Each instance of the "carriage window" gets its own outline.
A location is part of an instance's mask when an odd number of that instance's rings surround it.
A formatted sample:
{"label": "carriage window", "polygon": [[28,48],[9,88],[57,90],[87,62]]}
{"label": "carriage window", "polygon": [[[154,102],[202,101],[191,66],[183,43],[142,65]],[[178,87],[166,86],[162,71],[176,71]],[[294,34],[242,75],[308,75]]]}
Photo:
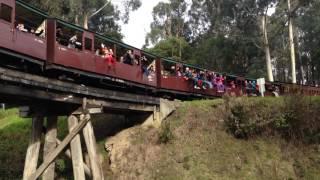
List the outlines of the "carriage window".
{"label": "carriage window", "polygon": [[92,40],[88,38],[85,38],[85,50],[91,51],[92,49]]}
{"label": "carriage window", "polygon": [[0,19],[2,19],[6,21],[11,23],[12,7],[9,6],[4,4],[1,4],[0,15]]}

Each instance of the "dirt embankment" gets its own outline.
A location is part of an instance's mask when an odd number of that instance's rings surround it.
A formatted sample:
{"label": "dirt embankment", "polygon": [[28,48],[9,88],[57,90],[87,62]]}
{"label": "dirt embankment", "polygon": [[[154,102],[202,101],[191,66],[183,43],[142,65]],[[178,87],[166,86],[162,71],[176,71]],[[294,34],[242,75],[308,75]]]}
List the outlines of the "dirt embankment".
{"label": "dirt embankment", "polygon": [[[229,106],[239,108],[237,102],[231,102],[227,105],[225,100],[216,100],[212,101],[201,101],[187,102],[165,121],[161,129],[144,128],[137,126],[123,131],[107,139],[106,145],[110,151],[110,158],[112,174],[112,179],[309,179],[320,179],[320,147],[317,141],[292,140],[282,134],[284,126],[271,132],[270,128],[276,128],[267,123],[262,123],[270,120],[263,120],[259,114],[250,113],[250,123],[245,122],[239,123],[240,130],[248,132],[248,136],[238,138],[225,121],[235,120],[236,115],[230,111],[234,110]],[[263,113],[262,117],[271,117],[277,108],[270,108],[269,103],[273,106],[279,106],[279,111],[286,110],[284,99],[245,99],[240,101],[242,106],[246,109]],[[310,108],[314,108],[320,107],[320,101],[316,100],[309,104],[313,104]],[[254,117],[258,118],[257,127],[250,124],[255,122]],[[279,119],[284,123],[288,119]],[[314,111],[309,108],[309,113]],[[259,130],[263,131],[263,133],[256,132]],[[278,121],[275,117],[272,121]]]}

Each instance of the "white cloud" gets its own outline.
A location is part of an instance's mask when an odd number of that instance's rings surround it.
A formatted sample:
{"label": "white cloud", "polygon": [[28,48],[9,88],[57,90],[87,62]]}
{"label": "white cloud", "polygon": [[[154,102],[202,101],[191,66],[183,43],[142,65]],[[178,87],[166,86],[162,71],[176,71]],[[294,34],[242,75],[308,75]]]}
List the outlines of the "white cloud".
{"label": "white cloud", "polygon": [[142,5],[137,11],[131,12],[130,17],[128,24],[122,24],[121,29],[122,27],[122,33],[124,36],[124,42],[135,47],[140,48],[144,45],[145,41],[145,37],[146,35],[150,30],[150,23],[153,21],[152,14],[153,7],[157,5],[160,2],[167,2],[167,0],[166,1],[162,0],[141,0],[142,4]]}

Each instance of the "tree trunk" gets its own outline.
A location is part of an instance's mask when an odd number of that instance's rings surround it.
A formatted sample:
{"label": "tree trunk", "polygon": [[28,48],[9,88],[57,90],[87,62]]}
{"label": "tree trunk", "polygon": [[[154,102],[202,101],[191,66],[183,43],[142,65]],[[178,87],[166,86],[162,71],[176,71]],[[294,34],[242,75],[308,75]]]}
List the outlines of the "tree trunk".
{"label": "tree trunk", "polygon": [[266,61],[267,69],[268,80],[272,82],[274,81],[272,70],[272,67],[270,53],[270,49],[268,40],[267,27],[266,25],[267,21],[267,16],[265,13],[262,17],[262,28],[264,41],[264,45],[266,57]]}
{"label": "tree trunk", "polygon": [[293,35],[293,28],[292,19],[291,15],[292,17],[291,6],[291,0],[288,0],[288,9],[289,13],[288,17],[289,31],[289,39],[290,47],[291,61],[292,83],[296,84],[296,65],[295,54],[295,50],[293,38],[294,38]]}
{"label": "tree trunk", "polygon": [[78,25],[79,25],[78,15],[75,15],[75,24]]}
{"label": "tree trunk", "polygon": [[301,84],[304,84],[305,80],[304,74],[305,76],[305,74],[302,61],[302,54],[300,50],[300,47],[298,50],[299,58],[300,68],[301,80]]}
{"label": "tree trunk", "polygon": [[84,29],[88,29],[88,19],[89,21],[88,13],[84,13],[84,24],[83,25]]}

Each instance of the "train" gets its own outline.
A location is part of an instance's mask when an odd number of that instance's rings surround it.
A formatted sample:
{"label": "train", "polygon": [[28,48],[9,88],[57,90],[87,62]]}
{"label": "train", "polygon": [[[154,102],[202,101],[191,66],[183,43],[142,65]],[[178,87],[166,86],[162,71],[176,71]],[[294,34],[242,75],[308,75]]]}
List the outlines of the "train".
{"label": "train", "polygon": [[320,95],[320,88],[316,87],[277,82],[260,81],[256,79],[216,72],[185,63],[162,57],[134,47],[109,37],[91,31],[57,18],[51,17],[46,13],[19,0],[0,0],[0,65],[31,73],[77,83],[86,86],[92,86],[121,91],[173,98],[206,98],[221,97],[225,95],[238,96],[275,96],[298,92],[312,96]]}

